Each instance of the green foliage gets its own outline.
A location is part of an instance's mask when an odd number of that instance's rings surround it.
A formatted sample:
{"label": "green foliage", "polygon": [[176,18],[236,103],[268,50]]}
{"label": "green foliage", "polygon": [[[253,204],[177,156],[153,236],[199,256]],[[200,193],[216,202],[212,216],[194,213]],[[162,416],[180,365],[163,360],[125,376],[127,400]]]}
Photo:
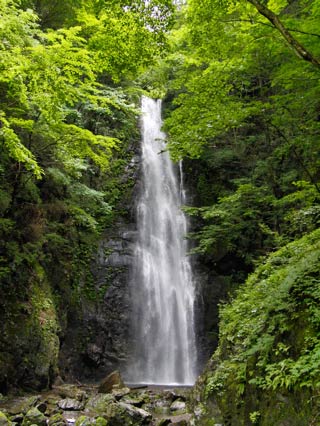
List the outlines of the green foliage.
{"label": "green foliage", "polygon": [[[131,80],[163,50],[173,8],[170,1],[135,2],[95,1],[0,0],[0,263],[0,324],[7,327],[7,335],[0,338],[0,352],[5,352],[7,366],[4,370],[1,356],[0,387],[14,384],[21,371],[34,371],[37,356],[40,368],[45,364],[50,370],[45,382],[29,384],[39,389],[47,386],[55,374],[58,352],[58,316],[66,323],[67,311],[72,305],[76,310],[84,300],[98,301],[102,294],[97,294],[90,268],[101,234],[118,216],[127,214],[124,200],[128,199],[133,184],[130,178],[124,178],[124,171],[129,170],[133,146],[138,137],[137,91]],[[14,356],[16,339],[9,341],[15,330],[11,326],[22,314],[22,334],[29,324],[31,350],[38,348],[34,355],[24,348],[26,357]],[[46,350],[54,359],[51,366],[46,365]],[[19,385],[28,385],[23,377]]]}
{"label": "green foliage", "polygon": [[251,184],[243,184],[238,187],[236,192],[231,195],[219,199],[218,203],[210,207],[194,208],[185,209],[190,214],[200,213],[202,218],[211,223],[202,227],[201,231],[194,235],[195,239],[199,240],[199,246],[193,251],[201,253],[210,252],[214,259],[218,259],[221,255],[221,251],[234,252],[240,257],[244,257],[246,262],[253,263],[249,256],[253,252],[255,256],[267,251],[274,246],[276,237],[270,228],[272,222],[272,218],[270,214],[274,201],[273,197],[268,193],[267,188],[259,188],[255,187]]}
{"label": "green foliage", "polygon": [[[207,400],[207,418],[210,418],[211,405],[217,400],[223,416],[221,423],[242,425],[255,424],[262,426],[289,424],[303,426],[317,422],[319,394],[317,387],[319,380],[319,192],[319,77],[317,68],[296,56],[288,47],[279,31],[247,1],[236,2],[207,0],[201,2],[190,0],[181,13],[179,23],[171,35],[171,53],[153,74],[157,79],[153,87],[163,87],[163,79],[167,78],[165,129],[169,136],[169,149],[174,159],[187,158],[185,165],[191,186],[196,189],[193,199],[196,207],[187,207],[196,231],[190,236],[198,243],[194,251],[218,274],[228,277],[238,290],[229,304],[221,306],[220,339],[218,348],[204,374],[203,401]],[[316,57],[320,57],[318,29],[320,25],[317,1],[311,3],[272,1],[267,6],[277,14],[294,37]],[[244,285],[238,285],[257,267]],[[146,76],[146,84],[152,86]]]}
{"label": "green foliage", "polygon": [[4,114],[1,118],[1,123],[0,136],[9,156],[13,159],[20,163],[23,163],[28,171],[31,171],[38,179],[41,178],[42,171],[35,159],[33,154],[22,144],[18,136],[10,126],[9,122],[5,119]]}
{"label": "green foliage", "polygon": [[[202,2],[190,1],[181,11],[178,23],[170,38],[171,53],[151,74],[156,80],[152,85],[147,74],[145,84],[155,90],[163,88],[163,81],[167,79],[165,128],[169,137],[168,149],[174,159],[188,158],[187,167],[192,175],[189,182],[195,189],[195,208],[185,209],[196,218],[196,231],[191,236],[198,244],[194,251],[203,254],[206,261],[219,273],[230,276],[238,284],[260,258],[290,241],[316,229],[319,224],[319,98],[320,88],[317,68],[292,54],[280,33],[247,1],[236,2],[208,0]],[[319,23],[319,16],[310,5],[296,4],[290,8],[285,2],[274,1],[268,7],[279,15],[292,34],[315,55],[319,57],[319,35],[316,35],[315,22]]]}
{"label": "green foliage", "polygon": [[319,327],[320,312],[319,308],[320,296],[319,258],[320,254],[320,231],[316,231],[284,247],[270,256],[264,264],[258,267],[239,290],[231,304],[221,306],[220,343],[214,357],[216,368],[207,375],[206,393],[219,395],[219,399],[232,401],[244,393],[264,391],[269,393],[295,391],[309,388],[311,391],[315,391],[319,382],[320,352]]}

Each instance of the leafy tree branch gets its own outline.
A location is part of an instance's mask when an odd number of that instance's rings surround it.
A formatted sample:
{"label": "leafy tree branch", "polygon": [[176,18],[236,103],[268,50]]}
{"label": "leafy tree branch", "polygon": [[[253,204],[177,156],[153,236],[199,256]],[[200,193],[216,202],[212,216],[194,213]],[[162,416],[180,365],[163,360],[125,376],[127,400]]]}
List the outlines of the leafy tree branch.
{"label": "leafy tree branch", "polygon": [[295,52],[299,57],[317,67],[320,67],[320,61],[304,46],[295,38],[290,34],[290,30],[283,24],[278,15],[277,15],[266,6],[257,0],[246,0],[250,3],[255,7],[258,12],[271,22],[271,23],[280,33],[289,45]]}

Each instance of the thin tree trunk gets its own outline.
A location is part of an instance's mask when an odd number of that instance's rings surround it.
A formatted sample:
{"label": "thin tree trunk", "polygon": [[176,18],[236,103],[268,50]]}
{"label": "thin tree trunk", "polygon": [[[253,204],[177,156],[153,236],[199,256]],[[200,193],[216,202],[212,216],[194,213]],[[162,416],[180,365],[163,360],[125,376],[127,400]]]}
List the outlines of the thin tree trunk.
{"label": "thin tree trunk", "polygon": [[292,36],[287,28],[283,24],[277,15],[273,12],[267,7],[258,1],[256,0],[248,0],[248,2],[252,4],[257,10],[259,13],[269,20],[272,24],[281,34],[287,42],[291,48],[295,51],[298,56],[304,60],[309,62],[318,67],[320,67],[320,61],[311,53],[297,40]]}

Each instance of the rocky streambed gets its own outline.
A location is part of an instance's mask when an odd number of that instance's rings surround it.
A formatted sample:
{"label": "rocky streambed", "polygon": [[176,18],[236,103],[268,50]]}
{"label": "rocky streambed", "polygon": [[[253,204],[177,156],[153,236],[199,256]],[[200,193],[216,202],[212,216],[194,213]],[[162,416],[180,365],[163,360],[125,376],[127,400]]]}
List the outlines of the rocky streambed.
{"label": "rocky streambed", "polygon": [[174,389],[141,387],[143,388],[131,388],[124,386],[114,385],[109,389],[97,386],[89,386],[69,384],[62,384],[54,387],[50,391],[33,395],[29,394],[21,397],[1,397],[0,404],[0,426],[30,426],[34,425],[41,426],[129,426],[133,425],[168,426],[173,424],[177,426],[189,426],[192,417],[188,409],[188,389],[182,388]]}

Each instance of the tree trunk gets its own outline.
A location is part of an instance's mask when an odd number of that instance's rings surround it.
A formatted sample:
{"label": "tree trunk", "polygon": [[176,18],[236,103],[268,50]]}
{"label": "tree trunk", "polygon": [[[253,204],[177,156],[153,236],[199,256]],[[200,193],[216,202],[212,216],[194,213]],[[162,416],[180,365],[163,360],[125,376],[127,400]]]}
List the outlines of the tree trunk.
{"label": "tree trunk", "polygon": [[291,35],[289,31],[283,24],[277,15],[264,5],[256,0],[248,0],[248,2],[252,4],[258,11],[262,15],[269,20],[272,24],[281,34],[287,42],[291,48],[295,51],[298,56],[304,60],[309,62],[318,67],[320,67],[320,61],[316,58],[297,40]]}

